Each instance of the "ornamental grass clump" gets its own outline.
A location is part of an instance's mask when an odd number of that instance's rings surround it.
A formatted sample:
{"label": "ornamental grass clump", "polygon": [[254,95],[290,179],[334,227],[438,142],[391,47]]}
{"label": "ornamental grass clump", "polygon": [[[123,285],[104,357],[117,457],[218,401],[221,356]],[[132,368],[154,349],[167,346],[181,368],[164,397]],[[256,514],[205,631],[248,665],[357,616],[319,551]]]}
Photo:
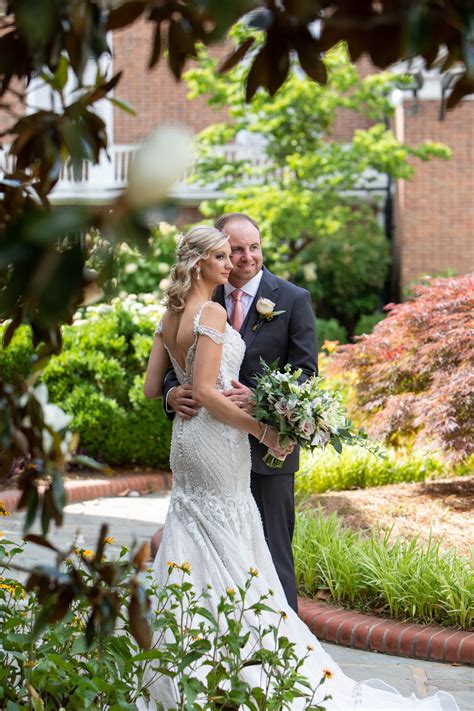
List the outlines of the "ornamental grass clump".
{"label": "ornamental grass clump", "polygon": [[426,284],[415,287],[415,299],[405,303],[386,306],[389,316],[376,326],[372,334],[359,337],[355,344],[341,346],[332,358],[331,373],[350,373],[355,386],[356,406],[359,415],[364,415],[364,424],[371,435],[395,444],[408,440],[417,446],[427,444],[443,451],[451,461],[461,462],[474,453],[474,273],[454,278],[430,279]]}
{"label": "ornamental grass clump", "polygon": [[[359,446],[345,447],[340,455],[330,448],[312,454],[303,453],[300,467],[295,480],[295,493],[299,499],[329,491],[343,491],[410,482],[421,482],[430,477],[441,477],[447,473],[446,463],[440,457],[422,450],[406,451],[389,447],[384,452],[384,457],[375,457],[369,452]],[[453,469],[454,474],[466,473],[459,466]]]}
{"label": "ornamental grass clump", "polygon": [[390,532],[373,531],[369,534],[354,531],[342,525],[334,513],[326,517],[320,511],[303,511],[298,515],[293,543],[297,581],[300,593],[311,596],[322,593],[326,599],[351,608],[382,613],[397,619],[412,620],[426,624],[433,623],[469,630],[474,624],[474,577],[473,562],[459,555],[455,551],[441,552],[440,545],[431,538],[422,544],[416,537],[409,541],[393,538]]}

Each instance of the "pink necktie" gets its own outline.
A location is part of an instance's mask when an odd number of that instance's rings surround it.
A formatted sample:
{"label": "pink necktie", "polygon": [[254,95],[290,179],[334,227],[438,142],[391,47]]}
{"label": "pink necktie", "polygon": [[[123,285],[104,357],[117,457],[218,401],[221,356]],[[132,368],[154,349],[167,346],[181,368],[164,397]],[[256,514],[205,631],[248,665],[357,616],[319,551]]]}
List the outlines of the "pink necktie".
{"label": "pink necktie", "polygon": [[244,292],[240,289],[235,289],[231,294],[234,303],[232,315],[232,326],[236,331],[240,331],[244,320],[244,309],[243,304],[241,299]]}

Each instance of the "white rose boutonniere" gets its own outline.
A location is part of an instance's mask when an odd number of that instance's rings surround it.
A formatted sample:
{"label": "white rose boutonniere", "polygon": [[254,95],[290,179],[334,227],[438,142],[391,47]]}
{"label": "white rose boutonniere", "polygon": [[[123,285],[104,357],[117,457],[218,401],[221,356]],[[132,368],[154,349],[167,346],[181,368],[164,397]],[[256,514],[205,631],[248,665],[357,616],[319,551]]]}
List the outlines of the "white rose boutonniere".
{"label": "white rose boutonniere", "polygon": [[256,331],[259,326],[264,320],[271,321],[275,317],[286,312],[284,310],[278,311],[274,311],[275,303],[269,299],[265,298],[259,298],[256,304],[256,309],[259,315],[259,320],[255,324],[251,330]]}

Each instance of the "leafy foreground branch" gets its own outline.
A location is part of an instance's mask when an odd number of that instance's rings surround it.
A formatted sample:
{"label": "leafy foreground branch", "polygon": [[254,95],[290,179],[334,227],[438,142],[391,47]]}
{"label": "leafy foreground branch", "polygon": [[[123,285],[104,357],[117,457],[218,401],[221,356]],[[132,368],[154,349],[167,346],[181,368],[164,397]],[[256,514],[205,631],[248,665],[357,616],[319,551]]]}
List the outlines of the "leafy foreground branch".
{"label": "leafy foreground branch", "polygon": [[[148,591],[143,587],[136,573],[137,567],[143,567],[145,553],[142,547],[130,562],[126,560],[127,549],[123,547],[117,561],[106,560],[102,554],[110,540],[103,530],[96,552],[74,548],[67,557],[58,555],[58,569],[41,566],[34,569],[25,585],[11,578],[1,578],[0,586],[0,708],[14,711],[18,709],[82,711],[86,709],[117,711],[136,709],[138,700],[147,698],[149,688],[162,674],[171,677],[177,691],[176,709],[192,708],[198,710],[247,708],[262,711],[291,709],[294,699],[303,700],[306,711],[325,711],[324,702],[330,697],[320,688],[332,675],[331,670],[321,670],[321,678],[311,686],[300,670],[312,649],[299,659],[294,646],[284,635],[285,612],[275,611],[275,623],[265,628],[260,622],[260,612],[271,612],[272,590],[252,604],[247,600],[252,581],[259,572],[251,568],[245,586],[236,590],[228,589],[219,602],[216,617],[207,608],[208,589],[198,593],[186,579],[190,571],[189,564],[168,563],[169,578],[166,586],[158,591],[148,575]],[[3,539],[0,544],[1,572],[14,567],[14,558],[23,548]],[[47,579],[58,589],[68,590],[68,581],[75,580],[73,599],[66,603],[63,596],[55,594],[43,600]],[[253,687],[242,680],[241,673],[248,666],[260,667],[260,685]],[[244,629],[243,618],[253,611],[255,623],[250,630]],[[109,571],[109,581],[98,580],[98,570]],[[87,592],[93,593],[96,606],[91,613]],[[30,540],[48,546],[44,538],[29,536]],[[149,609],[149,599],[155,600],[153,614]],[[38,613],[38,602],[45,603]]]}
{"label": "leafy foreground branch", "polygon": [[331,600],[355,609],[382,612],[390,617],[471,629],[474,624],[474,580],[472,563],[454,552],[442,553],[439,544],[431,539],[423,546],[416,537],[412,541],[392,540],[389,533],[373,532],[368,536],[343,527],[333,513],[325,518],[320,510],[316,515],[312,512],[301,512],[297,518],[294,542],[296,574],[300,591],[311,596],[322,590],[328,591]]}

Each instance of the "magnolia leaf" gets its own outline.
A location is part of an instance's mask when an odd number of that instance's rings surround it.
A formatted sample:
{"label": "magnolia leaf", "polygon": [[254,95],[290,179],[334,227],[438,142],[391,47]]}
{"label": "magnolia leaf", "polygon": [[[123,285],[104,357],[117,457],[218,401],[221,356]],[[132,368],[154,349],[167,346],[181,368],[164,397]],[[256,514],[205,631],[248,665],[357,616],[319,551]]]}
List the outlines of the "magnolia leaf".
{"label": "magnolia leaf", "polygon": [[220,73],[225,73],[231,69],[239,63],[247,53],[253,45],[255,41],[255,37],[249,37],[236,49],[226,57],[223,61],[219,66],[217,70]]}
{"label": "magnolia leaf", "polygon": [[327,72],[323,61],[321,60],[319,50],[319,44],[315,41],[310,42],[304,42],[298,45],[296,48],[300,65],[304,72],[315,81],[323,85],[327,84]]}
{"label": "magnolia leaf", "polygon": [[465,96],[474,93],[474,78],[469,78],[467,74],[464,74],[456,83],[452,92],[449,97],[446,105],[447,109],[451,109],[455,107],[461,100]]}
{"label": "magnolia leaf", "polygon": [[154,67],[159,60],[161,53],[162,42],[161,41],[161,23],[157,21],[156,25],[151,54],[150,56],[149,65],[148,65],[150,69]]}
{"label": "magnolia leaf", "polygon": [[268,49],[266,44],[260,50],[256,56],[247,77],[246,90],[246,101],[250,102],[253,97],[260,86],[266,86],[268,78]]}
{"label": "magnolia leaf", "polygon": [[273,13],[270,9],[266,8],[258,8],[248,13],[245,17],[245,23],[249,28],[259,30],[265,30],[269,29],[272,25],[274,21],[274,17]]}
{"label": "magnolia leaf", "polygon": [[134,1],[127,2],[110,11],[107,18],[107,31],[112,31],[126,27],[134,23],[142,14],[147,6],[147,2],[140,0],[132,0]]}

